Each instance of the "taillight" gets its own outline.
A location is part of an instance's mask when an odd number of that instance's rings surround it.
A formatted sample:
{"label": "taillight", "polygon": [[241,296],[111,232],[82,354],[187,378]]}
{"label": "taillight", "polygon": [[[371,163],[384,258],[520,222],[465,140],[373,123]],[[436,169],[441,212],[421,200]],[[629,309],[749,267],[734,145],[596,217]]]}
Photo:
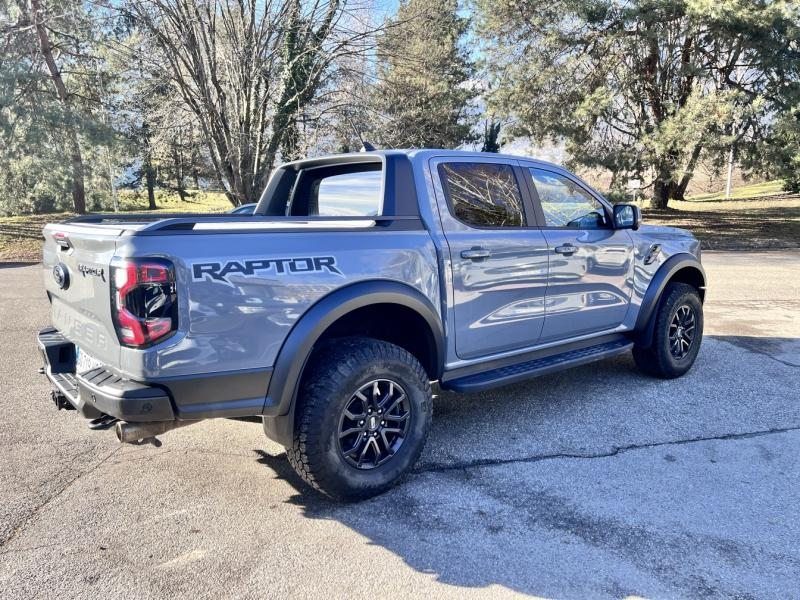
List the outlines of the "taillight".
{"label": "taillight", "polygon": [[174,266],[168,260],[154,259],[113,259],[111,267],[112,316],[119,341],[125,346],[143,348],[165,339],[177,330],[178,320],[177,314],[178,310]]}

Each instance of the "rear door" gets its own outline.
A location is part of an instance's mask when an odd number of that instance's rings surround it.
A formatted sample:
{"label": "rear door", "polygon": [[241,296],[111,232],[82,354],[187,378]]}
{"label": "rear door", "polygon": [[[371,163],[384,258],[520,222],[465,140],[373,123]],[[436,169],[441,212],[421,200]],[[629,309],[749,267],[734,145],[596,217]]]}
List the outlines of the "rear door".
{"label": "rear door", "polygon": [[456,353],[462,360],[526,347],[535,344],[540,336],[544,320],[544,298],[547,282],[547,245],[543,235],[533,222],[532,206],[518,161],[500,159],[461,157],[431,159],[431,166],[434,177],[438,208],[450,254],[455,325]]}
{"label": "rear door", "polygon": [[562,173],[527,165],[525,170],[542,227],[550,255],[548,283],[545,305],[545,316],[541,341],[569,338],[615,328],[621,324],[627,311],[630,299],[633,262],[633,246],[631,237],[626,230],[615,230],[611,225],[610,211],[579,181]]}

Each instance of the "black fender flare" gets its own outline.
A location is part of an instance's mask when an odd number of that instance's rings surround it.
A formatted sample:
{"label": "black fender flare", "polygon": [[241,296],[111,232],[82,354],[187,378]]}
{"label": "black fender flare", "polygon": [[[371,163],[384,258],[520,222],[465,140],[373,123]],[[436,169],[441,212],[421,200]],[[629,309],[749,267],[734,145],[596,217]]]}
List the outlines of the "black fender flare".
{"label": "black fender flare", "polygon": [[412,309],[424,319],[433,335],[436,353],[436,370],[434,379],[439,379],[444,365],[445,341],[441,317],[428,298],[418,290],[400,282],[381,280],[370,280],[356,283],[335,290],[318,301],[301,316],[288,335],[277,355],[270,380],[263,412],[264,428],[267,437],[286,446],[291,446],[294,426],[294,410],[300,377],[316,343],[328,328],[340,318],[357,309],[374,304],[395,304]]}
{"label": "black fender flare", "polygon": [[641,304],[634,329],[634,339],[638,346],[649,347],[652,342],[654,322],[653,316],[656,312],[662,298],[662,294],[666,286],[678,272],[686,268],[694,269],[699,273],[702,283],[700,287],[701,299],[704,299],[704,293],[706,278],[705,272],[700,262],[694,255],[687,253],[678,253],[668,258],[659,268],[653,276]]}

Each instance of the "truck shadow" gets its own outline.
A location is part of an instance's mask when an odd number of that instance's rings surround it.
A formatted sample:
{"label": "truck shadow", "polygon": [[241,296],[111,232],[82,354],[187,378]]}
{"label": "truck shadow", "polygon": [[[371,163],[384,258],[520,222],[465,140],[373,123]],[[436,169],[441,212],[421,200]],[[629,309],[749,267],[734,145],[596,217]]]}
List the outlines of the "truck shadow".
{"label": "truck shadow", "polygon": [[435,424],[423,457],[403,484],[382,496],[356,504],[336,504],[315,493],[294,473],[283,454],[274,456],[258,450],[258,460],[298,490],[287,501],[300,507],[307,518],[337,521],[403,559],[408,566],[447,585],[480,589],[495,585],[530,595],[565,598],[645,596],[763,596],[800,586],[800,556],[789,540],[800,534],[800,527],[787,515],[773,512],[791,499],[800,468],[795,458],[800,434],[800,405],[786,402],[786,385],[796,385],[797,367],[771,355],[800,345],[796,338],[761,340],[708,336],[694,371],[675,381],[654,380],[639,374],[629,357],[614,359],[484,394],[468,395],[444,394],[435,401]]}

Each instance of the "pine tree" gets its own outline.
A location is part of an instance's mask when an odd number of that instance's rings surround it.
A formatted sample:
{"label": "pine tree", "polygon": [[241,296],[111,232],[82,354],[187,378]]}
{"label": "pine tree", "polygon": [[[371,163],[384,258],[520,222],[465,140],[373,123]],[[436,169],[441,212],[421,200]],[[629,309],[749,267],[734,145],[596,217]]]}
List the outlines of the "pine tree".
{"label": "pine tree", "polygon": [[108,82],[111,77],[102,53],[111,34],[109,13],[88,3],[65,0],[14,0],[0,3],[0,190],[0,212],[15,213],[66,210],[82,213],[100,203],[107,197],[110,187],[108,161],[103,159],[117,143],[117,137],[106,116],[106,107],[112,102]]}
{"label": "pine tree", "polygon": [[495,106],[516,115],[517,133],[538,139],[564,139],[574,163],[649,180],[653,208],[665,208],[670,198],[682,198],[699,160],[729,155],[732,147],[741,154],[766,135],[776,113],[782,110],[776,98],[800,79],[796,45],[800,6],[796,0],[633,0],[629,2],[587,0],[541,3],[525,0],[478,0],[480,15],[478,29],[487,46],[486,61],[504,84],[493,97]]}
{"label": "pine tree", "polygon": [[385,30],[378,40],[378,64],[374,106],[379,122],[371,134],[382,147],[430,147],[453,148],[471,139],[470,131],[474,120],[470,114],[470,102],[475,95],[468,85],[473,69],[463,45],[469,22],[458,15],[458,0],[402,0],[395,16],[387,22]]}

